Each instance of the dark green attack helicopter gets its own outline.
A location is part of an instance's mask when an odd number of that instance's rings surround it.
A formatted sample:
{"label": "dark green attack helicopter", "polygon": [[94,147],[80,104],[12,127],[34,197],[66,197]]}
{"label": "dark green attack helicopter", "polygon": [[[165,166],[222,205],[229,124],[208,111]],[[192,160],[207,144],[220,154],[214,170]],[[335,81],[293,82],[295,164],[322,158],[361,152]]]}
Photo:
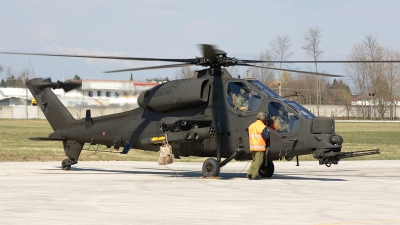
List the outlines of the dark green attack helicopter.
{"label": "dark green attack helicopter", "polygon": [[[234,78],[225,68],[231,66],[247,66],[334,77],[340,77],[339,75],[274,68],[253,65],[257,63],[316,63],[312,61],[276,61],[242,60],[227,56],[226,52],[217,49],[210,45],[202,45],[203,56],[190,59],[174,59],[101,56],[4,52],[0,54],[14,54],[128,60],[177,62],[178,64],[109,71],[106,72],[118,72],[193,66],[202,66],[207,68],[197,71],[197,78],[175,80],[160,84],[140,94],[138,98],[138,108],[120,113],[96,117],[91,117],[91,112],[87,109],[85,119],[75,120],[70,113],[53,92],[52,89],[63,88],[66,92],[82,85],[74,81],[56,82],[41,78],[30,79],[26,84],[54,131],[47,137],[30,138],[31,140],[50,141],[62,141],[66,157],[62,162],[62,170],[69,170],[78,160],[84,145],[103,145],[117,149],[122,148],[121,154],[127,154],[131,148],[158,152],[166,137],[172,148],[173,155],[177,158],[181,156],[192,156],[209,157],[203,164],[202,172],[205,177],[218,176],[221,168],[233,159],[238,160],[250,160],[252,156],[249,150],[248,126],[255,121],[258,111],[266,112],[270,135],[264,162],[259,171],[261,177],[271,177],[274,172],[274,160],[284,159],[291,160],[296,157],[298,166],[298,156],[311,154],[323,165],[337,164],[340,159],[375,154],[379,154],[379,149],[350,152],[342,152],[343,137],[335,133],[335,122],[333,118],[319,118],[296,102],[280,96],[258,80]],[[245,93],[247,96],[245,108],[237,105],[237,99]],[[365,63],[366,61],[320,61],[317,63]],[[281,127],[276,127],[276,119],[284,117]],[[368,61],[369,62],[399,62],[397,61]]]}

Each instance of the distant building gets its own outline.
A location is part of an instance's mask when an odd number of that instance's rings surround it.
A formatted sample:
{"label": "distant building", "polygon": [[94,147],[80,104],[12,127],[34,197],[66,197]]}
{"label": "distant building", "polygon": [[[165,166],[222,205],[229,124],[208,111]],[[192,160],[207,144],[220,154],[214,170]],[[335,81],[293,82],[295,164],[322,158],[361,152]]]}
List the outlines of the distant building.
{"label": "distant building", "polygon": [[0,88],[0,105],[6,106],[15,105],[26,105],[26,104],[30,105],[30,101],[32,98],[32,96],[29,90],[25,88]]}
{"label": "distant building", "polygon": [[[65,93],[64,90],[60,89],[52,90],[54,92],[65,106],[72,106],[83,105],[81,106],[95,105],[99,106],[106,105],[112,105],[137,104],[137,96],[144,91],[158,85],[158,82],[129,81],[114,80],[82,80],[82,87]],[[0,88],[0,105],[30,105],[32,100],[32,96],[29,90],[25,88]]]}
{"label": "distant building", "polygon": [[[354,106],[372,106],[379,105],[376,99],[372,98],[365,99],[363,100],[359,98],[361,97],[356,96],[355,98],[353,95],[353,101],[351,101],[351,105]],[[400,99],[396,99],[393,101],[387,101],[386,100],[385,105],[389,106],[391,105],[396,106],[400,106]]]}

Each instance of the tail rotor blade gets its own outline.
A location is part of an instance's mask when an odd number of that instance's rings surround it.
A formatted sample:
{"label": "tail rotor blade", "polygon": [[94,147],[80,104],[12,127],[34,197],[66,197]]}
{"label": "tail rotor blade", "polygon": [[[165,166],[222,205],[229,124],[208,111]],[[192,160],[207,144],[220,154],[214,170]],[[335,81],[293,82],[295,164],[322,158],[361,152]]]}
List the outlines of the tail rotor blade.
{"label": "tail rotor blade", "polygon": [[82,81],[80,80],[67,80],[64,82],[58,82],[58,86],[64,90],[66,92],[68,92],[74,89],[78,88],[82,86]]}

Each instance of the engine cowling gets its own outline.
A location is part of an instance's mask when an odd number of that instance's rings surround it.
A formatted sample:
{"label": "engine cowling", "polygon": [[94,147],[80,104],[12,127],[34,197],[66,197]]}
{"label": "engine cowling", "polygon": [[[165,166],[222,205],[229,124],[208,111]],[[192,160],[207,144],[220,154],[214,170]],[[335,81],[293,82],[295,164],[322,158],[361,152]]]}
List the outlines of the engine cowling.
{"label": "engine cowling", "polygon": [[202,78],[197,78],[195,79],[188,79],[176,80],[161,84],[149,90],[140,94],[138,98],[138,103],[140,107],[153,111],[162,111],[160,112],[171,111],[179,108],[192,107],[207,102],[209,97],[210,87],[209,80]]}

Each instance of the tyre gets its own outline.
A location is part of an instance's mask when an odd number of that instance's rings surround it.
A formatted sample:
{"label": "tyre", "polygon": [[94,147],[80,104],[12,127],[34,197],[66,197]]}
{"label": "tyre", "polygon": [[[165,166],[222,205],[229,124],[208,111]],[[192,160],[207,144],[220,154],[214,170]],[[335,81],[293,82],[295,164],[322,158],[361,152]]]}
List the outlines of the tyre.
{"label": "tyre", "polygon": [[208,177],[217,176],[219,175],[220,169],[219,163],[216,159],[212,158],[210,158],[204,161],[202,171],[204,177]]}
{"label": "tyre", "polygon": [[274,173],[274,165],[272,161],[267,161],[268,166],[265,166],[263,162],[263,165],[260,167],[259,171],[259,175],[262,177],[272,177],[272,176]]}
{"label": "tyre", "polygon": [[71,164],[69,160],[68,159],[64,159],[61,164],[62,168],[62,170],[65,170],[66,171],[71,169]]}

